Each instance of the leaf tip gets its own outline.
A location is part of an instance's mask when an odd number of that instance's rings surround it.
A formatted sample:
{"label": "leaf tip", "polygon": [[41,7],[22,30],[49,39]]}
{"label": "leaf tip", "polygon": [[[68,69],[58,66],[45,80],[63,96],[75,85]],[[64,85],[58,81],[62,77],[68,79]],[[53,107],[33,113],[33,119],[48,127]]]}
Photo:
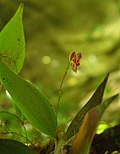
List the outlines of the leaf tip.
{"label": "leaf tip", "polygon": [[21,15],[23,13],[24,3],[20,3],[19,7],[18,8],[17,12],[21,12]]}
{"label": "leaf tip", "polygon": [[118,93],[114,95],[114,99],[115,98],[119,97],[119,93]]}
{"label": "leaf tip", "polygon": [[20,6],[23,10],[24,6],[24,4],[25,3],[21,2]]}
{"label": "leaf tip", "polygon": [[105,78],[104,81],[107,82],[108,78],[110,73],[108,73]]}

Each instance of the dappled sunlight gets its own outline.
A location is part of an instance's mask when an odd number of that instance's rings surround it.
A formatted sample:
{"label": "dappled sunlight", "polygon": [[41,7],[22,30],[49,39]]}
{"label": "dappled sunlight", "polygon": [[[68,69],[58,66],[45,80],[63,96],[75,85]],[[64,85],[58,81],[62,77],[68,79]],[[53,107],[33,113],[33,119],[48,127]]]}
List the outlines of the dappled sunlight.
{"label": "dappled sunlight", "polygon": [[50,64],[51,60],[52,59],[48,56],[44,56],[43,58],[42,56],[42,60],[43,64]]}

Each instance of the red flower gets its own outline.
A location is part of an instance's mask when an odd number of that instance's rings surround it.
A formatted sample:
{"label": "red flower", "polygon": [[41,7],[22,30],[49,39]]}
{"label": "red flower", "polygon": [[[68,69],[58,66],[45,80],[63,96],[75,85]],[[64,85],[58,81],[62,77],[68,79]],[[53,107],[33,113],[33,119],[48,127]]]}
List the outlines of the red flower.
{"label": "red flower", "polygon": [[78,67],[80,64],[80,60],[82,57],[82,55],[80,51],[76,56],[76,53],[74,52],[72,52],[70,56],[70,59],[69,59],[71,67],[74,72],[77,72]]}

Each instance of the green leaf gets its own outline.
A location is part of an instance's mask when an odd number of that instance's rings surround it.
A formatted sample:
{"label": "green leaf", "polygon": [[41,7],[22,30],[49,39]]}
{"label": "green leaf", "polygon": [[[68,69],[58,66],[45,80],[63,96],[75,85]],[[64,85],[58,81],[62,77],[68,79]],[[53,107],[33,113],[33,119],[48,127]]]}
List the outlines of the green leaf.
{"label": "green leaf", "polygon": [[108,74],[103,81],[99,86],[93,95],[90,99],[77,114],[72,121],[68,128],[65,136],[65,140],[68,140],[69,139],[77,133],[81,124],[86,113],[92,108],[98,105],[102,102],[102,99],[104,91],[108,78],[109,74]]}
{"label": "green leaf", "polygon": [[0,59],[15,72],[17,73],[20,72],[20,71],[22,67],[24,62],[25,52],[25,43],[23,27],[22,20],[23,9],[23,5],[21,4],[13,17],[7,24],[0,33]]}
{"label": "green leaf", "polygon": [[31,84],[20,77],[16,74],[11,71],[3,62],[0,62],[0,79],[4,86],[11,96],[13,100],[25,116],[28,120],[33,126],[34,127],[46,134],[54,137],[57,125],[57,119],[53,108],[49,101],[43,93],[37,89]]}
{"label": "green leaf", "polygon": [[101,104],[96,107],[101,113],[102,115],[103,113],[106,109],[114,100],[115,99],[120,95],[118,94],[116,94],[104,100],[102,104]]}
{"label": "green leaf", "polygon": [[97,128],[98,126],[104,111],[105,111],[105,110],[112,102],[118,95],[118,94],[115,95],[107,99],[101,104],[93,108],[89,111],[86,114],[81,125],[77,134],[73,143],[71,151],[71,154],[88,154],[90,149],[91,144]]}
{"label": "green leaf", "polygon": [[31,150],[29,150],[31,149],[20,142],[14,140],[8,139],[0,139],[0,154],[36,154]]}

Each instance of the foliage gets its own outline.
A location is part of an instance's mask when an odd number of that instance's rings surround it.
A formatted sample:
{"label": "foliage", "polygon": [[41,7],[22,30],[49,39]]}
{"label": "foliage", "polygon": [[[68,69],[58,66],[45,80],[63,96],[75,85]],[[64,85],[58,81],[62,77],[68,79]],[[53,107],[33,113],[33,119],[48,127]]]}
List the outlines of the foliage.
{"label": "foliage", "polygon": [[[6,62],[3,63],[1,59],[0,66],[0,77],[1,81],[10,94],[16,104],[20,109],[26,117],[37,129],[43,131],[43,132],[52,136],[56,135],[55,134],[56,126],[56,119],[55,114],[51,105],[50,104],[49,100],[36,88],[33,85],[21,78],[11,70],[15,70],[13,68],[9,69],[5,64]],[[21,61],[21,57],[20,59],[17,55],[16,57],[16,53],[19,53],[18,50],[19,49],[13,48],[18,45],[18,42],[14,41],[14,46],[11,46],[7,48],[12,52],[12,56],[14,57],[15,61],[14,60],[15,65],[19,64]],[[21,5],[18,9],[17,14],[17,18],[16,15],[12,18],[15,20],[12,20],[8,26],[8,27],[12,27],[12,23],[14,27],[14,24],[19,20],[19,16],[21,16],[23,7]],[[7,35],[9,38],[9,34],[8,32],[11,31],[12,33],[11,29],[8,28],[6,31]],[[18,47],[21,52],[24,52],[20,47],[23,46],[23,41],[21,46],[21,43]],[[1,35],[1,40],[4,39],[5,42],[4,36],[5,34],[3,33],[2,37]],[[20,32],[17,34],[21,33],[21,28],[17,27]],[[19,36],[15,36],[15,40],[17,40]],[[6,49],[1,49],[5,52]],[[19,39],[21,40],[23,37],[23,35],[21,39],[21,36]],[[13,61],[12,57],[11,58]]]}
{"label": "foliage", "polygon": [[[57,129],[58,125],[57,124],[57,119],[55,111],[49,99],[43,93],[30,83],[21,77],[16,73],[20,72],[24,62],[24,48],[25,46],[23,29],[22,20],[23,5],[21,4],[13,18],[9,22],[4,28],[0,34],[0,81],[11,96],[14,102],[18,107],[21,111],[21,112],[31,124],[33,127],[54,139],[56,144],[55,145],[54,154],[62,153],[64,146],[76,135],[75,139],[73,142],[70,154],[76,153],[77,154],[88,154],[90,149],[91,143],[98,125],[100,121],[102,115],[104,111],[109,105],[118,95],[118,94],[111,97],[104,101],[103,100],[103,95],[106,85],[108,78],[108,74],[103,81],[96,90],[90,99],[76,115],[67,129],[66,133],[64,133],[59,138]],[[20,154],[20,150],[26,150],[25,154],[31,154],[32,152],[28,150],[29,149],[19,142],[11,140],[0,140],[1,144],[3,144],[3,150],[5,154],[9,152],[4,150],[5,147],[10,145],[10,150],[14,145],[14,150],[20,149],[19,152]],[[72,63],[71,68],[72,66],[73,71],[77,72],[77,68],[80,64],[79,62],[81,57],[81,53],[77,55],[73,51],[74,55],[70,61],[70,65]],[[76,67],[74,69],[74,63]],[[65,74],[67,74],[68,68]],[[63,85],[63,79],[62,82]]]}
{"label": "foliage", "polygon": [[0,141],[0,145],[1,153],[4,154],[14,154],[12,153],[16,154],[14,153],[19,154],[24,154],[22,153],[27,154],[34,154],[28,147],[21,143],[17,141],[9,139],[1,139]]}
{"label": "foliage", "polygon": [[23,9],[23,5],[21,5],[18,9],[15,15],[14,16],[3,29],[0,33],[0,53],[1,57],[0,57],[3,62],[10,67],[13,71],[19,73],[23,65],[24,61],[25,53],[25,42],[23,29],[22,18]]}

